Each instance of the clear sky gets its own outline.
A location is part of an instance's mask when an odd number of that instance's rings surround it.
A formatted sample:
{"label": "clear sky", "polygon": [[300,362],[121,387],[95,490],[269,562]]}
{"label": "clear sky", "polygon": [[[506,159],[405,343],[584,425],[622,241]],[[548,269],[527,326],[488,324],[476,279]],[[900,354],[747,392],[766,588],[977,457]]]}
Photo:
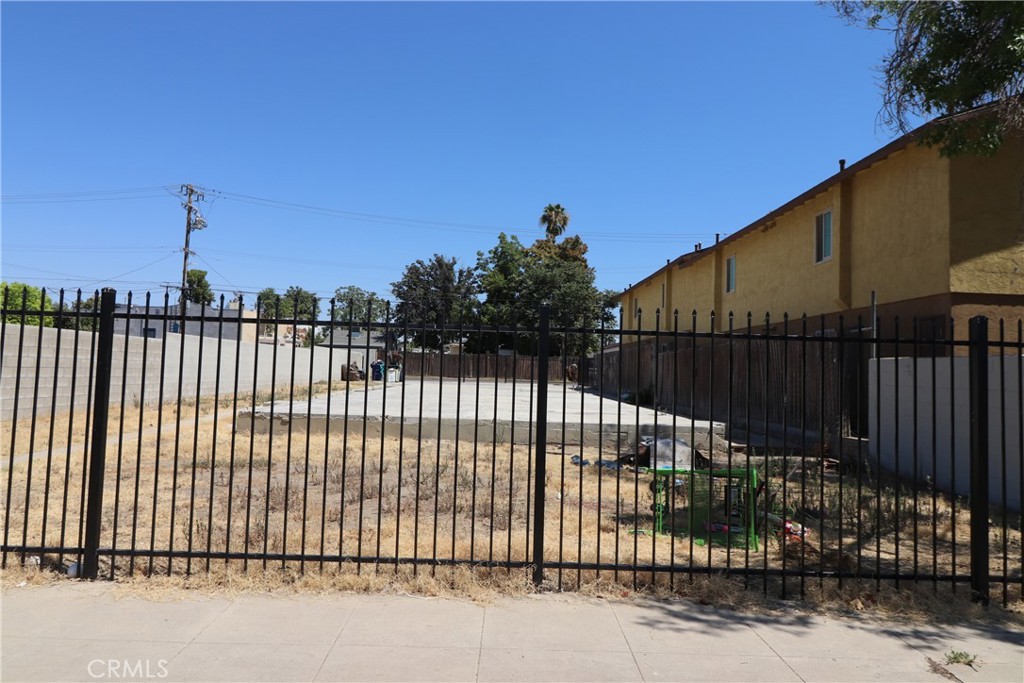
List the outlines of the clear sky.
{"label": "clear sky", "polygon": [[599,288],[620,290],[716,234],[736,231],[836,172],[840,157],[852,164],[896,136],[876,123],[880,102],[878,67],[892,37],[846,25],[828,7],[812,3],[489,3],[23,3],[0,4],[2,28],[2,278],[52,288],[103,287],[164,294],[163,283],[180,283],[185,214],[175,193],[183,182],[208,189],[202,210],[210,226],[192,235],[192,267],[206,269],[217,293],[248,292],[299,285],[329,299],[336,287],[353,284],[386,296],[406,265],[439,252],[469,266],[506,231],[529,243],[543,234],[537,219],[547,203],[561,203],[572,216],[568,231],[587,241]]}

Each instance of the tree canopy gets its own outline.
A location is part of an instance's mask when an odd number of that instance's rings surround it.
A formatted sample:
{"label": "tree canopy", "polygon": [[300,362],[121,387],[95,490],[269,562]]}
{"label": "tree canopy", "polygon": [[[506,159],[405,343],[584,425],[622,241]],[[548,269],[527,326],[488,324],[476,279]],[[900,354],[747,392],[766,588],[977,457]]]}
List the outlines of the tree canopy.
{"label": "tree canopy", "polygon": [[186,275],[186,289],[184,293],[186,300],[195,303],[199,303],[205,305],[210,305],[214,300],[214,294],[207,280],[207,271],[198,269],[189,269]]}
{"label": "tree canopy", "polygon": [[401,325],[408,325],[415,344],[429,348],[440,349],[443,343],[455,338],[455,332],[443,334],[433,330],[423,331],[422,326],[448,324],[473,323],[478,301],[476,297],[478,290],[476,280],[472,268],[457,268],[457,259],[435,254],[429,261],[418,260],[405,268],[402,278],[392,284],[392,292],[397,303],[394,310],[396,322]]}
{"label": "tree canopy", "polygon": [[350,320],[357,322],[373,321],[375,322],[384,321],[389,309],[387,301],[374,292],[365,290],[353,285],[338,287],[335,292],[334,320],[340,322],[346,322]]}
{"label": "tree canopy", "polygon": [[[925,130],[923,142],[937,146],[944,156],[994,153],[1008,134],[1024,132],[1024,2],[950,2],[886,0],[853,1],[835,0],[832,4],[839,15],[852,24],[892,32],[894,40],[893,50],[883,59],[883,105],[880,115],[883,123],[902,132],[912,129],[912,117],[941,118]],[[993,102],[990,110],[969,116],[951,117]]]}
{"label": "tree canopy", "polygon": [[298,286],[290,286],[284,294],[279,295],[274,288],[269,287],[260,291],[257,296],[257,306],[261,312],[261,317],[268,318],[278,317],[282,320],[296,319],[301,322],[311,323],[316,320],[319,312],[319,302],[315,294]]}
{"label": "tree canopy", "polygon": [[[40,313],[54,310],[54,305],[48,294],[38,287],[19,282],[0,282],[0,295],[3,299],[4,312],[3,323],[23,324],[36,326],[40,326]],[[42,326],[51,327],[55,324],[53,317],[45,314],[42,318]],[[21,311],[25,312],[24,318]]]}
{"label": "tree canopy", "polygon": [[[524,247],[515,235],[498,234],[498,244],[487,253],[478,252],[476,271],[481,291],[486,296],[481,306],[481,319],[484,324],[506,326],[517,325],[534,326],[539,322],[539,308],[542,303],[550,304],[550,319],[553,327],[595,329],[602,321],[613,322],[611,314],[613,292],[600,292],[595,285],[595,274],[586,261],[587,246],[577,234],[556,242],[549,231],[547,239],[539,239],[531,247]],[[582,355],[595,348],[599,341],[595,335],[580,331],[567,334],[553,333],[551,348],[552,354]],[[523,353],[532,353],[533,335],[504,333],[499,335],[487,335],[479,341],[481,347],[515,348]]]}

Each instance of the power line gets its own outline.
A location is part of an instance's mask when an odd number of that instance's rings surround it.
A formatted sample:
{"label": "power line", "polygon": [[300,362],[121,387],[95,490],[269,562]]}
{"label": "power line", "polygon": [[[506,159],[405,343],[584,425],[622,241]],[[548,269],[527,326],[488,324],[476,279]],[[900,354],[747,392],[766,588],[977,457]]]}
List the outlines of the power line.
{"label": "power line", "polygon": [[3,201],[25,199],[64,198],[107,195],[139,193],[161,191],[165,190],[167,186],[152,186],[148,187],[105,190],[77,191],[75,192],[53,193],[19,194],[9,194],[0,196]]}
{"label": "power line", "polygon": [[142,188],[135,190],[98,191],[92,192],[13,195],[4,195],[0,200],[4,204],[10,205],[19,204],[52,204],[67,203],[134,200],[162,198],[164,195],[163,188],[157,187],[155,188]]}
{"label": "power line", "polygon": [[135,269],[107,278],[90,282],[86,287],[90,285],[99,284],[112,281],[124,276],[134,273],[161,262],[169,258],[178,252],[174,251],[152,262]]}
{"label": "power line", "polygon": [[[406,227],[428,227],[438,230],[479,234],[491,234],[496,231],[512,233],[512,227],[404,217],[328,207],[192,186],[197,191],[205,193],[213,200],[221,198],[262,207],[337,218],[361,223],[384,224]],[[178,197],[183,190],[176,192],[174,186],[151,186],[153,187],[78,192],[5,195],[1,198],[4,203],[51,203],[85,201],[98,201],[155,198],[168,194]],[[585,242],[614,242],[669,243],[706,236],[708,232],[640,232],[626,230],[622,231],[585,231]],[[147,194],[157,192],[164,194]]]}
{"label": "power line", "polygon": [[4,244],[4,251],[24,251],[28,252],[41,251],[50,253],[57,252],[71,252],[78,253],[87,251],[104,252],[140,252],[163,251],[170,249],[178,250],[176,246],[170,245],[163,245],[147,247],[137,246],[117,246],[90,244],[92,245],[69,245],[63,244],[57,245],[13,244]]}
{"label": "power line", "polygon": [[[482,234],[490,234],[496,231],[510,233],[514,228],[480,224],[471,224],[409,218],[377,214],[373,214],[258,197],[225,191],[209,190],[211,194],[233,201],[297,212],[328,216],[362,222],[389,224],[410,227],[422,226],[449,231]],[[645,233],[629,231],[600,232],[586,231],[586,241],[674,242],[684,238],[706,236],[707,232],[684,233],[680,232],[664,233],[649,232]]]}
{"label": "power line", "polygon": [[229,279],[221,273],[211,264],[199,254],[197,252],[193,252],[194,256],[201,261],[211,269],[215,273],[220,277],[224,279],[227,283],[233,287],[237,287]]}

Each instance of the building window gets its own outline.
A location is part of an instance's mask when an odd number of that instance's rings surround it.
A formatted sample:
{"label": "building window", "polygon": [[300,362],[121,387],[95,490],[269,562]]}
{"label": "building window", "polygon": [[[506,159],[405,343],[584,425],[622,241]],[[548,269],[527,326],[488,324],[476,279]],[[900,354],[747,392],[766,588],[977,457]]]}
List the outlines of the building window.
{"label": "building window", "polygon": [[821,263],[829,260],[832,256],[832,236],[831,211],[826,211],[816,216],[815,225],[815,263]]}
{"label": "building window", "polygon": [[666,300],[666,287],[665,283],[661,283],[661,309],[665,310]]}
{"label": "building window", "polygon": [[736,290],[736,263],[735,256],[729,256],[726,261],[726,280],[725,289],[726,293],[730,293]]}
{"label": "building window", "polygon": [[145,327],[144,330],[144,336],[150,338],[156,338],[157,334],[157,329],[153,327]]}

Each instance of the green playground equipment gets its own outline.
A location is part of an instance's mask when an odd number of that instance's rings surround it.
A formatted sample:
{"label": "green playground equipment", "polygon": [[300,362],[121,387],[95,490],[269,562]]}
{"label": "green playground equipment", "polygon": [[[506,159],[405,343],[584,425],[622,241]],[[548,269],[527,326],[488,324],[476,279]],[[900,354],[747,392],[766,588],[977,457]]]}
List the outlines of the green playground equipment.
{"label": "green playground equipment", "polygon": [[686,470],[666,469],[648,470],[653,476],[651,487],[654,498],[652,508],[654,519],[654,532],[658,534],[670,533],[690,536],[697,545],[713,544],[759,551],[759,540],[756,529],[755,496],[758,485],[756,469],[734,469]]}

